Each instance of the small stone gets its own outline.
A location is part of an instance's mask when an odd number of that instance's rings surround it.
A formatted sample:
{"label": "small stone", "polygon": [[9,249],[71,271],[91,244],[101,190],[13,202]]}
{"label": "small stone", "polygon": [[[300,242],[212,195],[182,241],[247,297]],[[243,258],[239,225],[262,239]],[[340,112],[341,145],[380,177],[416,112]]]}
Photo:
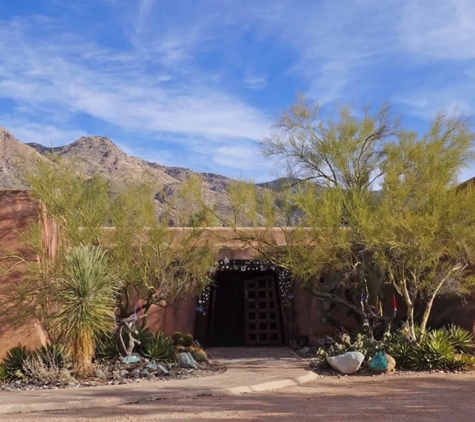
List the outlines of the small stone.
{"label": "small stone", "polygon": [[170,375],[169,371],[163,366],[163,365],[159,364],[157,366],[157,375]]}
{"label": "small stone", "polygon": [[129,371],[125,369],[124,369],[119,372],[119,373],[122,378],[124,377],[128,377],[129,375]]}
{"label": "small stone", "polygon": [[155,363],[149,363],[146,367],[146,369],[153,371],[157,371],[158,367],[159,366]]}
{"label": "small stone", "polygon": [[134,355],[130,356],[127,356],[122,358],[122,362],[126,364],[140,363],[141,362],[141,358],[139,356],[135,356]]}
{"label": "small stone", "polygon": [[130,377],[136,379],[134,380],[138,380],[140,377],[140,371],[141,370],[136,369],[132,370],[129,374]]}
{"label": "small stone", "polygon": [[105,380],[107,378],[105,373],[101,369],[97,369],[94,373],[94,375],[97,379],[98,378],[102,380]]}
{"label": "small stone", "polygon": [[144,369],[141,374],[144,378],[145,377],[149,375],[151,373],[146,369]]}

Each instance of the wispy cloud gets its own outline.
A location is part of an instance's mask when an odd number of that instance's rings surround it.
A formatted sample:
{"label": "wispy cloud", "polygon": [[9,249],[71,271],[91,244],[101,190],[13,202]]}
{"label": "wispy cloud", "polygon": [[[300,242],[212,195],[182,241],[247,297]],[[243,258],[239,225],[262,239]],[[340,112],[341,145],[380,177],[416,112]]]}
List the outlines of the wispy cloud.
{"label": "wispy cloud", "polygon": [[463,111],[472,111],[475,104],[475,4],[473,0],[392,0],[382,1],[244,0],[237,2],[140,0],[136,2],[125,0],[84,0],[56,14],[15,15],[0,21],[0,122],[24,140],[43,139],[46,144],[92,132],[114,138],[130,151],[145,158],[159,159],[165,164],[190,166],[196,169],[264,178],[270,174],[269,166],[259,153],[258,142],[269,133],[270,115],[288,105],[295,90],[302,90],[329,107],[340,102],[364,104],[389,99],[406,115],[429,119],[437,110],[456,106]]}

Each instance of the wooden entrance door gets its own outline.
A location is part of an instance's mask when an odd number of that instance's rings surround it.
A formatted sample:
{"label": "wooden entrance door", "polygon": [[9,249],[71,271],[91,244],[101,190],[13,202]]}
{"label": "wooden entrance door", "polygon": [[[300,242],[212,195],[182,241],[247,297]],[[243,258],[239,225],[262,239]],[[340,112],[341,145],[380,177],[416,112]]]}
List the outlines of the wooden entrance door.
{"label": "wooden entrance door", "polygon": [[268,275],[245,281],[245,333],[246,345],[250,346],[255,345],[278,345],[282,344],[282,335],[278,302],[278,296],[273,275]]}

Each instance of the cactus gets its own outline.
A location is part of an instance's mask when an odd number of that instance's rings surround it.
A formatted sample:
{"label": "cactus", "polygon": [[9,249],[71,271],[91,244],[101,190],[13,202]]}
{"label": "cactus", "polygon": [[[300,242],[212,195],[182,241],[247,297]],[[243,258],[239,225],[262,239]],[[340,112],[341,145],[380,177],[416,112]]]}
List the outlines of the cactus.
{"label": "cactus", "polygon": [[178,338],[175,342],[175,345],[178,346],[184,346],[185,344],[185,340],[181,337],[182,338]]}
{"label": "cactus", "polygon": [[193,350],[190,352],[195,361],[199,363],[207,362],[208,361],[208,357],[205,351],[201,349],[199,350]]}
{"label": "cactus", "polygon": [[171,338],[175,344],[178,344],[178,341],[183,338],[183,334],[180,332],[174,332],[171,337]]}
{"label": "cactus", "polygon": [[187,334],[183,336],[184,344],[185,347],[191,347],[193,344],[193,340],[194,340],[192,335],[191,334]]}

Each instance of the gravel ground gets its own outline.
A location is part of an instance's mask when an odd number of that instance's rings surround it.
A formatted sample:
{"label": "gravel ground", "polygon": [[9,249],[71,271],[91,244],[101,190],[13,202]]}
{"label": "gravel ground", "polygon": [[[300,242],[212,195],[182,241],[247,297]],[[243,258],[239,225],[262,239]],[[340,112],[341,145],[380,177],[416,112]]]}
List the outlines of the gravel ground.
{"label": "gravel ground", "polygon": [[364,377],[344,376],[340,378],[332,377],[322,377],[316,381],[299,386],[268,393],[258,393],[239,396],[214,397],[210,396],[182,399],[171,399],[135,405],[129,405],[112,408],[94,409],[77,412],[58,412],[18,415],[4,415],[0,418],[2,422],[87,422],[91,421],[108,422],[197,421],[244,421],[301,422],[321,420],[326,421],[401,421],[462,422],[475,420],[475,402],[473,398],[475,383],[475,374],[419,374],[388,377]]}

